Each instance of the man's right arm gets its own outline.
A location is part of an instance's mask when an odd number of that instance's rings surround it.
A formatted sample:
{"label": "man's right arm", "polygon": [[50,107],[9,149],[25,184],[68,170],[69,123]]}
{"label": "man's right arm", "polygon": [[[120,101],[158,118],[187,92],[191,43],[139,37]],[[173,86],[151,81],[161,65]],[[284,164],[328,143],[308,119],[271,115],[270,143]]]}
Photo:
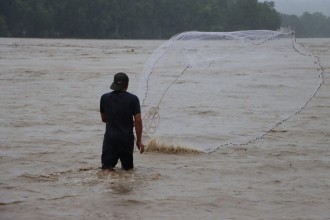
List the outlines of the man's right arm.
{"label": "man's right arm", "polygon": [[140,153],[143,153],[144,151],[144,144],[142,142],[142,134],[143,126],[142,122],[141,113],[139,113],[135,115],[134,114],[135,128],[137,139],[136,144],[138,148],[140,151]]}

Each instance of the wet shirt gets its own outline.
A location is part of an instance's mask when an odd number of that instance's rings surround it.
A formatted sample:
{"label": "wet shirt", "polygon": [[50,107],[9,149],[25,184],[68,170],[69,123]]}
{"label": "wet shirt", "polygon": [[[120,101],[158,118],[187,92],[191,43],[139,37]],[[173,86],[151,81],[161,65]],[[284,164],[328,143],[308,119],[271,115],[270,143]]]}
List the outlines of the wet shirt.
{"label": "wet shirt", "polygon": [[115,91],[108,93],[104,94],[101,98],[100,107],[100,112],[106,114],[106,134],[110,132],[111,133],[113,132],[123,134],[133,134],[133,116],[137,114],[141,113],[140,104],[139,99],[134,95],[128,92],[122,91]]}
{"label": "wet shirt", "polygon": [[104,138],[108,140],[107,143],[111,143],[111,140],[119,140],[117,141],[134,138],[133,133],[134,122],[133,121],[133,116],[141,112],[140,107],[139,99],[134,95],[128,92],[124,91],[114,91],[102,95],[100,102],[100,112],[106,114],[106,130]]}

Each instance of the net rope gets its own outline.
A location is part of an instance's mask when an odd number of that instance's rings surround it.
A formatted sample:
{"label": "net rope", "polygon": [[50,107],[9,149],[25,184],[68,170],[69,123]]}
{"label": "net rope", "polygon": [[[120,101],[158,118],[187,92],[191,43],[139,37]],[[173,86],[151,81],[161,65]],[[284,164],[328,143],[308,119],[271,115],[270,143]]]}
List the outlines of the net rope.
{"label": "net rope", "polygon": [[153,107],[150,108],[143,118],[144,130],[145,135],[149,135],[155,133],[158,126],[160,122],[160,118],[159,109],[162,102],[167,92],[170,88],[184,73],[189,67],[188,65],[175,80],[167,87],[165,91],[162,95],[157,105]]}

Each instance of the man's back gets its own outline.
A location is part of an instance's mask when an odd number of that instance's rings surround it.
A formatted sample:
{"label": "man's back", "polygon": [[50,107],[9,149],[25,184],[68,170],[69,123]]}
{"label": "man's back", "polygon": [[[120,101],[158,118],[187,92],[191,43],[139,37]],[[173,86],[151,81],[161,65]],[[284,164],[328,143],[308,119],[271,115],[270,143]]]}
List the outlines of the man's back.
{"label": "man's back", "polygon": [[133,134],[133,128],[134,124],[133,120],[133,116],[140,113],[140,107],[138,98],[134,95],[128,92],[124,91],[115,91],[105,94],[101,97],[100,108],[102,114],[103,112],[106,116],[106,136],[109,132],[111,133],[116,132],[114,133],[127,134]]}

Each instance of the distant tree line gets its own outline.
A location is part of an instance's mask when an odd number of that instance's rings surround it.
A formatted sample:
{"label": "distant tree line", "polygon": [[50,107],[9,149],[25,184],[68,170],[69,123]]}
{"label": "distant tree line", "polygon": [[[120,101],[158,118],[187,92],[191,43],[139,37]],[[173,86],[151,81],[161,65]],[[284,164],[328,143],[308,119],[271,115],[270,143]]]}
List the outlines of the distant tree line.
{"label": "distant tree line", "polygon": [[168,38],[180,32],[193,30],[206,31],[231,31],[253,29],[267,29],[274,30],[282,26],[291,26],[295,29],[297,37],[330,37],[330,18],[320,13],[311,14],[306,12],[301,16],[279,14],[274,8],[274,3],[270,1],[261,3],[256,0],[0,0],[0,37],[37,37],[60,38],[80,38],[145,39],[161,39]]}
{"label": "distant tree line", "polygon": [[281,18],[274,8],[274,2],[267,2],[261,3],[256,0],[0,0],[0,36],[5,37],[37,37],[60,38],[98,38],[127,39],[131,38],[136,39],[159,39],[168,38],[180,32],[193,30],[206,31],[229,31],[253,29],[268,29],[275,30],[281,26]]}
{"label": "distant tree line", "polygon": [[281,15],[282,23],[283,26],[290,26],[294,28],[297,37],[305,38],[309,38],[324,37],[329,38],[330,36],[330,17],[327,17],[321,13],[317,12],[312,14],[307,12],[306,12],[301,16],[299,17],[295,15],[287,15],[283,14]]}

